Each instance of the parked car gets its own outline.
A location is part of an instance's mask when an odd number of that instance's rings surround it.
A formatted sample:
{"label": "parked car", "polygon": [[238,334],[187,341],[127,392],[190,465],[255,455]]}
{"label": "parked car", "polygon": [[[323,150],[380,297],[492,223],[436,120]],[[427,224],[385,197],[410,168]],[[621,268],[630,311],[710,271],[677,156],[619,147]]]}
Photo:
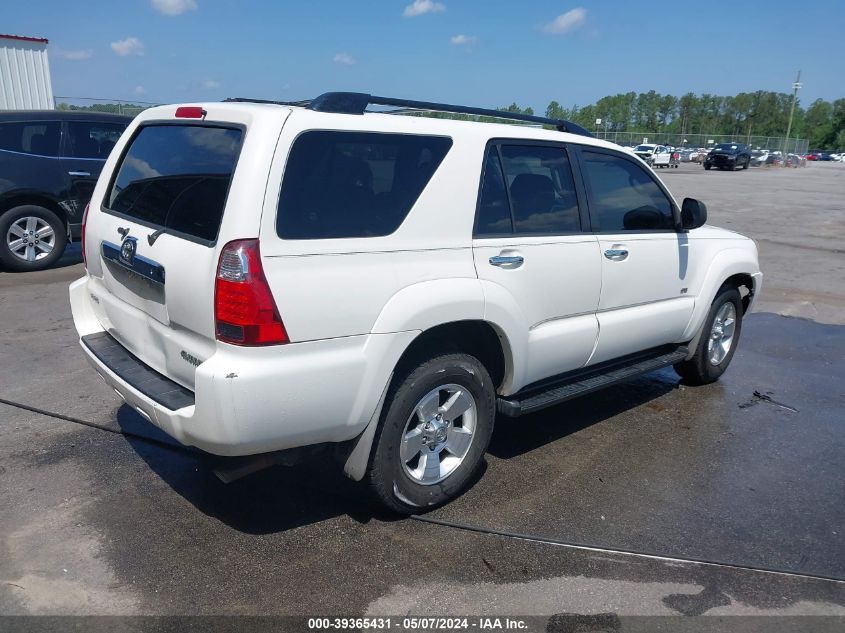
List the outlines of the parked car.
{"label": "parked car", "polygon": [[774,151],[769,153],[766,159],[766,165],[772,165],[776,166],[782,164],[783,160],[781,152],[777,151]]}
{"label": "parked car", "polygon": [[181,442],[218,455],[242,456],[290,450],[336,457],[351,478],[366,481],[378,500],[399,513],[420,512],[449,501],[468,487],[480,470],[497,415],[521,416],[659,367],[672,365],[689,384],[713,383],[727,369],[762,279],[755,242],[734,232],[706,226],[706,205],[689,197],[679,205],[661,181],[634,156],[568,122],[501,112],[495,116],[546,124],[557,129],[406,116],[365,111],[372,104],[491,115],[491,111],[330,92],[302,106],[244,101],[156,107],[140,114],[119,140],[93,193],[84,232],[85,275],[70,286],[71,307],[82,350],[97,372],[140,414]]}
{"label": "parked car", "polygon": [[656,167],[660,168],[667,167],[677,167],[679,160],[677,154],[672,151],[669,147],[655,144],[642,144],[634,148],[634,154],[638,156],[652,167]]}
{"label": "parked car", "polygon": [[739,143],[723,143],[715,146],[706,156],[703,164],[705,170],[709,170],[714,166],[721,170],[726,169],[733,171],[739,168],[746,169],[749,167],[751,160],[751,154],[749,149],[746,145]]}
{"label": "parked car", "polygon": [[751,153],[751,159],[749,165],[755,167],[764,166],[769,155],[768,151],[764,150],[753,150]]}
{"label": "parked car", "polygon": [[653,156],[652,167],[664,168],[677,168],[680,162],[680,154],[675,148],[664,146],[658,146]]}
{"label": "parked car", "polygon": [[79,239],[83,211],[89,200],[105,160],[132,118],[93,112],[57,111],[14,111],[0,112],[0,262],[14,271],[31,271],[49,267],[60,257],[68,240]]}
{"label": "parked car", "polygon": [[653,157],[657,149],[658,145],[654,144],[641,144],[634,147],[633,153],[639,157],[645,162],[651,165]]}

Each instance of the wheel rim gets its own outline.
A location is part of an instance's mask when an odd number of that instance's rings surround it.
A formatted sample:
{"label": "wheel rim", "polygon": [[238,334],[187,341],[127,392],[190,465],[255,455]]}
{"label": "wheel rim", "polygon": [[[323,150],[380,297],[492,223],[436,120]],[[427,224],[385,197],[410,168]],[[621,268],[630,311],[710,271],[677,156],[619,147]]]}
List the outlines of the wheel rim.
{"label": "wheel rim", "polygon": [[433,485],[449,477],[464,461],[475,435],[478,409],[474,398],[467,388],[456,384],[446,384],[433,389],[421,398],[414,408],[405,426],[400,447],[400,460],[404,471],[414,482],[424,485]]}
{"label": "wheel rim", "polygon": [[7,247],[14,256],[24,262],[34,262],[49,256],[54,249],[57,237],[52,227],[43,219],[33,216],[27,216],[14,221],[7,230],[6,239]]}
{"label": "wheel rim", "polygon": [[729,301],[724,303],[716,313],[713,323],[708,341],[708,354],[709,362],[713,365],[719,365],[727,356],[731,348],[735,333],[737,312],[734,303]]}

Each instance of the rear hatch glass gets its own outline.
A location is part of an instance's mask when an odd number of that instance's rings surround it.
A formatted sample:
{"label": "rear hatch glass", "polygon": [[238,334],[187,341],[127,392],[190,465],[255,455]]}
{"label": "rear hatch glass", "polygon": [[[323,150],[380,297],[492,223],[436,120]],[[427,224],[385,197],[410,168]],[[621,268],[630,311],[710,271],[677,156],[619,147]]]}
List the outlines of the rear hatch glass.
{"label": "rear hatch glass", "polygon": [[180,123],[176,124],[156,123],[140,126],[132,137],[114,173],[102,205],[102,212],[89,217],[88,237],[98,244],[101,256],[94,269],[102,274],[90,288],[97,300],[91,304],[101,322],[115,339],[149,366],[186,387],[193,388],[195,365],[211,356],[215,347],[213,310],[214,280],[218,255],[216,243],[246,129],[232,125]]}
{"label": "rear hatch glass", "polygon": [[239,153],[243,133],[241,129],[192,125],[147,125],[139,129],[123,158],[105,202],[108,211],[154,228],[202,242],[211,243],[216,241],[230,184]]}

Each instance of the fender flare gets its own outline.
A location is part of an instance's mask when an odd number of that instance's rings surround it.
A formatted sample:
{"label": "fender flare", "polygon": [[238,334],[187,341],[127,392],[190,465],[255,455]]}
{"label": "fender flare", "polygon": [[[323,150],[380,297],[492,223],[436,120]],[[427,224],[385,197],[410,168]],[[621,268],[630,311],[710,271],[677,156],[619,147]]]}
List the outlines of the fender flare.
{"label": "fender flare", "polygon": [[478,278],[453,278],[449,279],[423,281],[403,288],[390,298],[377,318],[371,330],[372,334],[391,333],[413,330],[423,331],[445,323],[466,320],[479,320],[483,318],[484,298]]}
{"label": "fender flare", "polygon": [[705,275],[699,291],[695,306],[683,336],[683,340],[690,340],[690,350],[692,355],[699,340],[703,323],[717,292],[728,278],[738,274],[746,274],[752,277],[753,284],[752,293],[756,295],[759,291],[762,276],[759,272],[759,266],[755,253],[745,248],[729,248],[718,253],[713,259]]}
{"label": "fender flare", "polygon": [[[513,377],[513,355],[508,334],[513,332],[515,325],[509,322],[503,328],[503,323],[485,318],[487,304],[481,282],[476,278],[454,278],[421,282],[404,288],[391,297],[378,317],[372,329],[373,334],[404,332],[414,331],[416,335],[406,343],[405,350],[418,335],[437,326],[460,321],[486,321],[493,327],[501,341],[505,357],[506,383]],[[365,475],[388,390],[394,375],[392,365],[390,373],[382,387],[380,398],[365,428],[351,443],[351,448],[344,461],[344,474],[359,482]],[[507,295],[515,309],[521,314],[513,298]],[[508,314],[501,306],[494,314]]]}

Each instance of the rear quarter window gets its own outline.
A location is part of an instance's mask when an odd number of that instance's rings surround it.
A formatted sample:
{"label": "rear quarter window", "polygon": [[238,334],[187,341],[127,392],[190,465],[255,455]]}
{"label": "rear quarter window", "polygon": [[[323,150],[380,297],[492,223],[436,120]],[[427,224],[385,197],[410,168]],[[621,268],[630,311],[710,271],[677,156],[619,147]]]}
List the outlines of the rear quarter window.
{"label": "rear quarter window", "polygon": [[147,225],[208,242],[216,240],[236,163],[239,156],[243,131],[235,128],[192,125],[147,125],[139,128],[122,158],[106,200],[107,210]]}
{"label": "rear quarter window", "polygon": [[302,134],[294,141],[287,161],[278,204],[277,233],[282,239],[316,239],[384,236],[394,232],[404,220],[452,145],[452,139],[444,137],[401,134],[331,131],[310,131]]}

